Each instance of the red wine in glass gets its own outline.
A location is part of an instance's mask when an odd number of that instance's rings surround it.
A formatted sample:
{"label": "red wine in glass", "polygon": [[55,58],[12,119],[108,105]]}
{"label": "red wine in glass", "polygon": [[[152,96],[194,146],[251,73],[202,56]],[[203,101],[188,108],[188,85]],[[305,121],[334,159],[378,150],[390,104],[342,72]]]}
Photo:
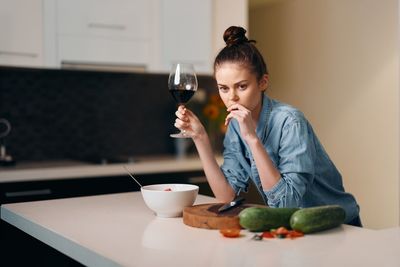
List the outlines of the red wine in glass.
{"label": "red wine in glass", "polygon": [[195,91],[189,90],[181,90],[174,89],[170,90],[170,92],[172,95],[175,101],[179,104],[184,104],[188,102],[194,94]]}
{"label": "red wine in glass", "polygon": [[[194,94],[197,89],[198,85],[197,78],[194,69],[193,65],[189,63],[175,63],[172,67],[169,77],[168,82],[168,87],[171,94],[178,105],[183,105],[187,103],[191,98]],[[187,135],[181,131],[180,133],[174,134],[169,135],[174,138],[191,138]]]}

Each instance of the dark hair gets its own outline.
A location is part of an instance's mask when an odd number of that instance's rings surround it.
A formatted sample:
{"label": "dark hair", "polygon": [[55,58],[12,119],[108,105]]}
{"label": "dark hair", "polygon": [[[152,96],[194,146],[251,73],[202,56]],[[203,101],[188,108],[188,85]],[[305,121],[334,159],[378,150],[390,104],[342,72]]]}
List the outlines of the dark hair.
{"label": "dark hair", "polygon": [[214,64],[214,73],[219,66],[226,62],[233,62],[242,64],[249,68],[256,76],[258,80],[261,79],[264,74],[268,74],[267,67],[262,55],[259,51],[255,46],[256,40],[249,40],[245,35],[246,31],[244,28],[237,26],[230,26],[224,33],[223,38],[226,44],[226,45],[218,54],[215,59]]}

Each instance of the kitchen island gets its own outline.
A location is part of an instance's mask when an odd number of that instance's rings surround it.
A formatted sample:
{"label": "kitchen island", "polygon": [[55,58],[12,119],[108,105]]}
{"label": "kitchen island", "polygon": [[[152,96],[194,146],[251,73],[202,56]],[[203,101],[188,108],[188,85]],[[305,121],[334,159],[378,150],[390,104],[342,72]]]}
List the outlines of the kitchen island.
{"label": "kitchen island", "polygon": [[[265,239],[261,241],[251,240],[254,234],[243,230],[240,238],[223,238],[217,230],[198,229],[184,225],[181,218],[157,218],[145,205],[140,192],[123,193],[9,204],[1,205],[1,218],[5,221],[84,265],[93,266],[259,266],[400,266],[400,228],[384,230],[371,230],[344,225],[337,228],[296,239]],[[199,195],[195,204],[216,202],[213,198]],[[24,251],[18,254],[23,257]]]}

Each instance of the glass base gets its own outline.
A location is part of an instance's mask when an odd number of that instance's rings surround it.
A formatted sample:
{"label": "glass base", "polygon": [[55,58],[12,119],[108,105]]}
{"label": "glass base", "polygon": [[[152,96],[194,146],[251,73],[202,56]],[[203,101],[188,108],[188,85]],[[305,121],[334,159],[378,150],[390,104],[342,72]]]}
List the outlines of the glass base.
{"label": "glass base", "polygon": [[170,137],[175,138],[191,138],[190,136],[185,134],[186,133],[181,132],[180,133],[170,134]]}

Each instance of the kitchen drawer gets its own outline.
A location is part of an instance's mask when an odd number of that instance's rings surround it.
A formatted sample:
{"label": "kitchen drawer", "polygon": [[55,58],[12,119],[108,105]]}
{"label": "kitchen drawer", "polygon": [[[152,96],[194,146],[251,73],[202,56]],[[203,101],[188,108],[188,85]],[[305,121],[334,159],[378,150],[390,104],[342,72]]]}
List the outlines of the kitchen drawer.
{"label": "kitchen drawer", "polygon": [[116,177],[108,178],[92,178],[64,180],[44,181],[9,183],[5,183],[1,185],[0,204],[51,199],[82,196],[89,195],[94,195],[108,193],[113,193],[127,191],[135,191],[139,189],[127,179],[120,179]]}
{"label": "kitchen drawer", "polygon": [[134,0],[57,0],[58,34],[82,36],[103,37],[122,40],[147,40],[150,36],[150,26],[152,22],[151,17],[152,1]]}
{"label": "kitchen drawer", "polygon": [[59,58],[61,62],[90,63],[107,64],[116,64],[120,65],[122,64],[146,67],[148,64],[148,60],[150,52],[148,43],[145,41],[126,41],[84,37],[70,36],[60,36],[58,44]]}
{"label": "kitchen drawer", "polygon": [[[0,204],[21,202],[41,200],[61,198],[85,196],[114,193],[136,191],[140,190],[139,186],[127,175],[122,176],[81,178],[58,180],[0,183]],[[139,175],[141,177],[136,177],[142,185],[162,183],[189,183],[199,185],[201,194],[211,195],[212,194],[205,177],[203,171],[195,171],[191,172],[168,173],[158,174]]]}

